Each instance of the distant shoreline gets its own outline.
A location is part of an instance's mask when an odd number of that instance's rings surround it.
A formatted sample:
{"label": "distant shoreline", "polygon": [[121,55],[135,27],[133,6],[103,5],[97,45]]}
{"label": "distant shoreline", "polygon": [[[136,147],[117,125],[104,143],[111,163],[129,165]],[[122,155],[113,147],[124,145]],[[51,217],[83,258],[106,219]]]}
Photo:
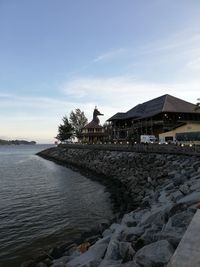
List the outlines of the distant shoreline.
{"label": "distant shoreline", "polygon": [[0,139],[0,145],[35,145],[36,143],[36,141],[32,141],[20,140],[6,140]]}

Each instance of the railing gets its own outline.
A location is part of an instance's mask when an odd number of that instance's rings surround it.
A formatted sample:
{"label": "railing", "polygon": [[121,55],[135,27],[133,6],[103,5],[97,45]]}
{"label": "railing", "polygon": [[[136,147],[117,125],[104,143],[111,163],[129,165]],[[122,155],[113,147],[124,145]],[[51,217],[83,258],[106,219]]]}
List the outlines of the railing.
{"label": "railing", "polygon": [[59,146],[76,149],[88,149],[99,150],[118,151],[133,152],[150,153],[171,154],[176,154],[191,155],[200,156],[200,146],[196,146],[194,145],[190,147],[191,146],[178,146],[171,144],[166,145],[162,144],[163,145],[155,144],[136,144],[132,145],[118,144],[60,144]]}

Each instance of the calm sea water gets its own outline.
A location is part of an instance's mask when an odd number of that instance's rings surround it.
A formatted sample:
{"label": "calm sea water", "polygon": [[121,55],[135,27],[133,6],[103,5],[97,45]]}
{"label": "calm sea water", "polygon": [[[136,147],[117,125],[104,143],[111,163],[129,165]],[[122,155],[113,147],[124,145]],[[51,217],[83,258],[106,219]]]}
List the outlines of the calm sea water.
{"label": "calm sea water", "polygon": [[95,182],[90,180],[76,172],[41,158],[34,154],[48,147],[43,145],[36,145],[34,146],[24,145],[18,146],[0,146],[0,267],[19,267],[23,261],[27,260],[36,255],[41,251],[49,248],[64,241],[69,241],[77,237],[82,233],[96,226],[105,219],[111,219],[113,215],[111,209],[111,205],[108,194],[103,186]]}

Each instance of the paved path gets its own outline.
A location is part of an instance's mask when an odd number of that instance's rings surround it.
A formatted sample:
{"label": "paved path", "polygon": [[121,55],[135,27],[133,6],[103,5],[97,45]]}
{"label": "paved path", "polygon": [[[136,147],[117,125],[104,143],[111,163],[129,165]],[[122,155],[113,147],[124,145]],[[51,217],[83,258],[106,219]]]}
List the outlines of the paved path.
{"label": "paved path", "polygon": [[192,220],[182,239],[177,248],[173,256],[172,257],[170,262],[167,267],[200,267],[200,210],[197,210],[197,211]]}

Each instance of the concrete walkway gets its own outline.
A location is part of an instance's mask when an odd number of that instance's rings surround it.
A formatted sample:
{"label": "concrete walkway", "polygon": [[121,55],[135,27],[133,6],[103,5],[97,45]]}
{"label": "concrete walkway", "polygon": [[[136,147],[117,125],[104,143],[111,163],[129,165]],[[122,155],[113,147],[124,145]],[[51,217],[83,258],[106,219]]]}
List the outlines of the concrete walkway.
{"label": "concrete walkway", "polygon": [[192,220],[181,241],[178,246],[167,267],[200,267],[200,210],[197,210],[197,211]]}

